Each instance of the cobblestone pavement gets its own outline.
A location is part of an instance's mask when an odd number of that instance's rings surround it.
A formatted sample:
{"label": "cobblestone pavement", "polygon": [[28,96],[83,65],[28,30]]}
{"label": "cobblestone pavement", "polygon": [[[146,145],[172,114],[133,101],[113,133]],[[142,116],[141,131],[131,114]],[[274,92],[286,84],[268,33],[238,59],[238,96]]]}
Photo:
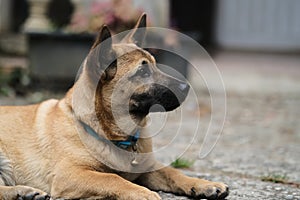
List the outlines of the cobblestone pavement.
{"label": "cobblestone pavement", "polygon": [[[175,136],[173,131],[167,127],[163,136],[155,143],[158,147],[163,146],[173,139],[178,143],[168,151],[158,155],[158,159],[167,163],[179,155],[196,162],[190,169],[182,171],[191,176],[204,178],[208,180],[226,182],[230,187],[230,195],[226,198],[231,200],[240,199],[246,200],[255,199],[262,199],[271,200],[275,199],[300,200],[300,125],[299,121],[300,115],[300,55],[263,54],[224,52],[213,57],[222,75],[226,87],[227,101],[227,112],[221,137],[212,152],[207,156],[201,159],[197,159],[199,148],[203,142],[203,135],[197,139],[191,147],[186,150],[186,140],[193,132],[192,127],[194,120],[200,117],[199,133],[205,132],[209,124],[212,115],[215,115],[216,119],[220,124],[212,124],[212,133],[207,139],[207,144],[213,144],[218,136],[217,128],[222,122],[222,106],[215,105],[214,110],[210,107],[211,101],[210,96],[203,83],[192,74],[189,78],[197,95],[200,105],[196,105],[191,99],[186,101],[181,115],[184,120],[181,131],[183,134]],[[21,104],[25,102],[36,101],[42,98],[40,93],[36,93],[25,99],[18,99],[0,98],[0,104]],[[267,175],[285,177],[286,184],[282,184],[262,181],[262,177]],[[173,199],[183,200],[188,198],[166,193],[158,192],[164,200]],[[222,98],[222,91],[213,86],[216,93],[215,98]],[[210,69],[202,69],[207,71],[205,78],[209,79],[215,75],[209,73]],[[177,122],[171,115],[170,126],[174,128]],[[196,61],[201,64],[202,60],[197,57]],[[180,113],[175,110],[175,114]]]}
{"label": "cobblestone pavement", "polygon": [[[230,187],[230,196],[226,199],[269,199],[300,199],[300,126],[299,122],[300,112],[300,57],[293,55],[271,55],[232,53],[221,53],[214,58],[221,72],[226,87],[227,99],[227,113],[222,134],[216,146],[208,156],[196,162],[190,171],[184,171],[189,175],[215,181],[221,181],[227,183]],[[279,184],[261,181],[262,177],[269,175],[273,177],[278,176],[287,177],[285,181],[297,184]],[[196,88],[200,101],[205,102],[204,105],[209,105],[210,99],[205,96],[205,89],[190,76]],[[208,125],[211,115],[205,113],[201,118],[202,126]],[[161,193],[164,199],[188,199],[165,194]],[[194,119],[194,115],[190,113],[183,116],[189,121]],[[194,158],[192,154],[186,153],[187,157]],[[208,138],[214,141],[215,137],[212,136]],[[207,110],[202,106],[199,110]],[[218,113],[217,109],[213,114]]]}

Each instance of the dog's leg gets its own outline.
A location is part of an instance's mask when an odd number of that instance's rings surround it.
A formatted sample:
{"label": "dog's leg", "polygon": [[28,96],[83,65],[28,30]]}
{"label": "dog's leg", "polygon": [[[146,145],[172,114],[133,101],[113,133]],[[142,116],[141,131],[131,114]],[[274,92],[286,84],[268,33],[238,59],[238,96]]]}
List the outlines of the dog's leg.
{"label": "dog's leg", "polygon": [[165,168],[152,172],[146,173],[140,176],[137,183],[142,185],[150,189],[158,191],[160,190],[162,191],[176,193],[181,195],[185,195],[197,198],[217,199],[221,199],[225,198],[228,194],[228,186],[222,183],[212,182],[196,178],[189,177],[184,175],[179,171],[170,167],[165,167]]}
{"label": "dog's leg", "polygon": [[84,198],[101,199],[109,199],[132,200],[157,200],[161,199],[159,195],[155,192],[153,192],[146,188],[135,184],[126,180],[119,176],[115,174],[106,173],[102,173],[86,169],[76,169],[72,168],[67,168],[59,173],[54,178],[51,191],[51,196],[55,198],[76,199]]}
{"label": "dog's leg", "polygon": [[16,184],[12,166],[10,160],[3,154],[1,148],[0,150],[0,200],[10,200],[15,199],[22,200],[20,199],[33,200],[37,199],[41,200],[45,200],[50,199],[50,196],[41,190],[26,186],[23,186],[19,185],[15,186]]}
{"label": "dog's leg", "polygon": [[49,200],[50,198],[50,196],[44,192],[40,190],[30,187],[18,185],[19,186],[0,186],[0,200],[10,200],[15,199],[20,200],[24,199],[25,200],[37,200],[35,199],[42,200]]}

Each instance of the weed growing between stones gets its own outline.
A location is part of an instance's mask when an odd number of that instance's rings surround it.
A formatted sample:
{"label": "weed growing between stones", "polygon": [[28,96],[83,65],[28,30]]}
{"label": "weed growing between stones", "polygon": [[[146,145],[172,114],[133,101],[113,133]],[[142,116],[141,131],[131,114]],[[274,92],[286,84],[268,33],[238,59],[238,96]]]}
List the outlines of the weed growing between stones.
{"label": "weed growing between stones", "polygon": [[191,165],[193,165],[195,161],[188,160],[183,158],[177,158],[176,160],[171,163],[171,166],[175,168],[189,168],[193,166]]}

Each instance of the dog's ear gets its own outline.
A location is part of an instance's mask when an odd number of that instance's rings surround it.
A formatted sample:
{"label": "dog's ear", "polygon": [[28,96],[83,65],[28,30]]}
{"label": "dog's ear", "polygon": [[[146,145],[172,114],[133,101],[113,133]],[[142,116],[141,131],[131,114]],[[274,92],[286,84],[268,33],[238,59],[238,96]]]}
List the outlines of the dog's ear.
{"label": "dog's ear", "polygon": [[146,15],[147,14],[143,13],[138,20],[137,23],[132,31],[127,34],[122,41],[122,42],[129,43],[133,43],[137,45],[137,46],[141,46],[144,40],[146,33]]}
{"label": "dog's ear", "polygon": [[97,37],[91,49],[90,55],[88,59],[88,63],[93,65],[93,63],[98,63],[101,65],[96,64],[97,68],[101,67],[100,68],[101,75],[101,79],[102,81],[106,81],[110,80],[115,76],[117,69],[116,70],[117,64],[116,55],[112,48],[112,40],[110,31],[106,25],[104,25],[99,32]]}
{"label": "dog's ear", "polygon": [[[92,46],[91,50],[95,49],[99,44],[107,39],[111,38],[111,34],[110,31],[106,25],[103,25],[100,30],[94,43]],[[112,45],[112,40],[111,43]]]}

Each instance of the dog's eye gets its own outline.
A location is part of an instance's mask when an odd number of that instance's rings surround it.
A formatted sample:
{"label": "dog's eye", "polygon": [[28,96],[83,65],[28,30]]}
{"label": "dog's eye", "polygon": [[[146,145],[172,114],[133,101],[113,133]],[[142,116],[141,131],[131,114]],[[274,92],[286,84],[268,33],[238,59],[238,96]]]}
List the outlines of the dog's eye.
{"label": "dog's eye", "polygon": [[147,64],[143,64],[143,65],[139,67],[135,75],[138,76],[143,77],[141,78],[146,78],[150,76],[151,74],[151,72],[148,65]]}

